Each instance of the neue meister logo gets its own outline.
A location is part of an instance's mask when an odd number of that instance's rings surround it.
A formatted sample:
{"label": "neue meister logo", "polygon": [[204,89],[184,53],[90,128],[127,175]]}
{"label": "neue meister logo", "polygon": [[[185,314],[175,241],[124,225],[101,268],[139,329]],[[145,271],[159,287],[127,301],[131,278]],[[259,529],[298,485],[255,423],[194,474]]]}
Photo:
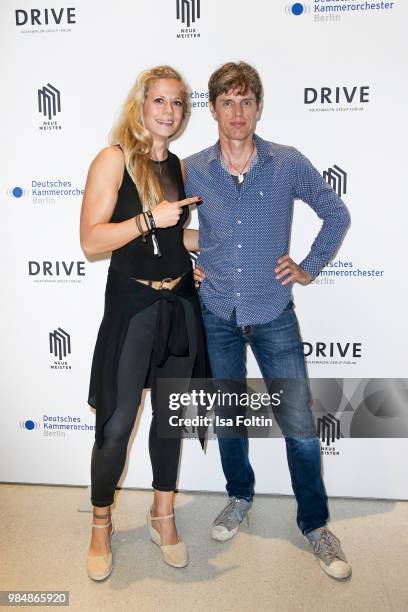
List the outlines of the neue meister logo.
{"label": "neue meister logo", "polygon": [[336,439],[340,439],[341,435],[340,426],[340,421],[335,417],[329,413],[328,414],[318,418],[317,423],[318,437],[329,447],[331,442],[335,442]]}
{"label": "neue meister logo", "polygon": [[60,91],[48,82],[47,85],[38,90],[38,109],[40,113],[41,113],[50,120],[55,117],[57,113],[61,112],[61,100]]}
{"label": "neue meister logo", "polygon": [[339,197],[346,195],[347,191],[347,173],[337,165],[335,164],[323,172],[323,177],[330,186],[332,187]]}
{"label": "neue meister logo", "polygon": [[60,362],[69,354],[71,354],[71,344],[70,335],[61,328],[56,328],[58,329],[49,333],[50,353],[57,357]]}
{"label": "neue meister logo", "polygon": [[176,0],[176,15],[179,20],[188,28],[200,18],[200,0]]}

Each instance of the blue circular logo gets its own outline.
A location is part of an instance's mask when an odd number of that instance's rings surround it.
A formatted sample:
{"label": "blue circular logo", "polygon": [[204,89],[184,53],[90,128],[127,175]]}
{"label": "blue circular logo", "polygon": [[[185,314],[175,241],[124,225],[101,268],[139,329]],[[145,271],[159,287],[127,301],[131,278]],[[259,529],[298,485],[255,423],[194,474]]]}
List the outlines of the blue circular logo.
{"label": "blue circular logo", "polygon": [[29,420],[25,421],[25,428],[29,430],[33,430],[35,428],[35,424],[32,420]]}
{"label": "blue circular logo", "polygon": [[294,3],[291,8],[291,11],[293,15],[297,16],[301,15],[304,11],[304,6],[300,3]]}
{"label": "blue circular logo", "polygon": [[20,187],[17,186],[12,189],[12,194],[15,198],[19,198],[23,196],[23,189]]}

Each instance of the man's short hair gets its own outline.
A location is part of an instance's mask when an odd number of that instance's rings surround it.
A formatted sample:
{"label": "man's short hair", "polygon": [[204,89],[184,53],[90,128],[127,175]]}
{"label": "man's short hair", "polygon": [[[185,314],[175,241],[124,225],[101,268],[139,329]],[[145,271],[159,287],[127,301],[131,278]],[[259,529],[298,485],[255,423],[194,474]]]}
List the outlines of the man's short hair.
{"label": "man's short hair", "polygon": [[232,90],[240,95],[244,95],[250,90],[254,93],[258,108],[261,103],[263,95],[263,89],[261,80],[259,75],[255,68],[242,61],[238,63],[231,62],[224,64],[211,75],[208,85],[209,91],[209,100],[214,106],[217,96]]}

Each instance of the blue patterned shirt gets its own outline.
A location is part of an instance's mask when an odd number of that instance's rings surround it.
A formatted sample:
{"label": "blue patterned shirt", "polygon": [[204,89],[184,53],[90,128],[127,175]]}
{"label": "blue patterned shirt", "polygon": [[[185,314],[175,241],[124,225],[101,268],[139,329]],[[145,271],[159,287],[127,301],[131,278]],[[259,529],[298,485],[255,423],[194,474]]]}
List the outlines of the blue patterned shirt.
{"label": "blue patterned shirt", "polygon": [[230,175],[220,155],[219,143],[187,158],[185,162],[187,172],[186,195],[201,195],[203,203],[198,206],[200,255],[198,262],[207,275],[201,286],[200,294],[206,306],[215,314],[225,319],[230,317],[235,307],[238,326],[263,323],[273,320],[281,313],[292,297],[292,283],[284,286],[275,277],[278,258],[289,253],[290,234],[294,199],[299,198],[308,204],[324,222],[307,255],[300,265],[313,279],[335,254],[349,225],[350,216],[346,206],[306,157],[294,148],[266,141],[254,134],[257,154],[239,190],[234,176]]}

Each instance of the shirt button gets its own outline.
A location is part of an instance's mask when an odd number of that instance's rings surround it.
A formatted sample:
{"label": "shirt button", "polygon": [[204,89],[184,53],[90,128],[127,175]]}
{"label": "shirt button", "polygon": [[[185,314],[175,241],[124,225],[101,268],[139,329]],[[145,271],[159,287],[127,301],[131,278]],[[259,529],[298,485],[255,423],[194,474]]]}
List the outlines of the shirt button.
{"label": "shirt button", "polygon": [[240,293],[236,293],[236,296],[239,297],[240,297],[241,294]]}
{"label": "shirt button", "polygon": [[241,268],[237,268],[237,271],[240,272],[242,271]]}
{"label": "shirt button", "polygon": [[237,224],[241,224],[241,220],[239,218],[237,221]]}
{"label": "shirt button", "polygon": [[242,248],[242,245],[240,244],[237,245],[238,248]]}

